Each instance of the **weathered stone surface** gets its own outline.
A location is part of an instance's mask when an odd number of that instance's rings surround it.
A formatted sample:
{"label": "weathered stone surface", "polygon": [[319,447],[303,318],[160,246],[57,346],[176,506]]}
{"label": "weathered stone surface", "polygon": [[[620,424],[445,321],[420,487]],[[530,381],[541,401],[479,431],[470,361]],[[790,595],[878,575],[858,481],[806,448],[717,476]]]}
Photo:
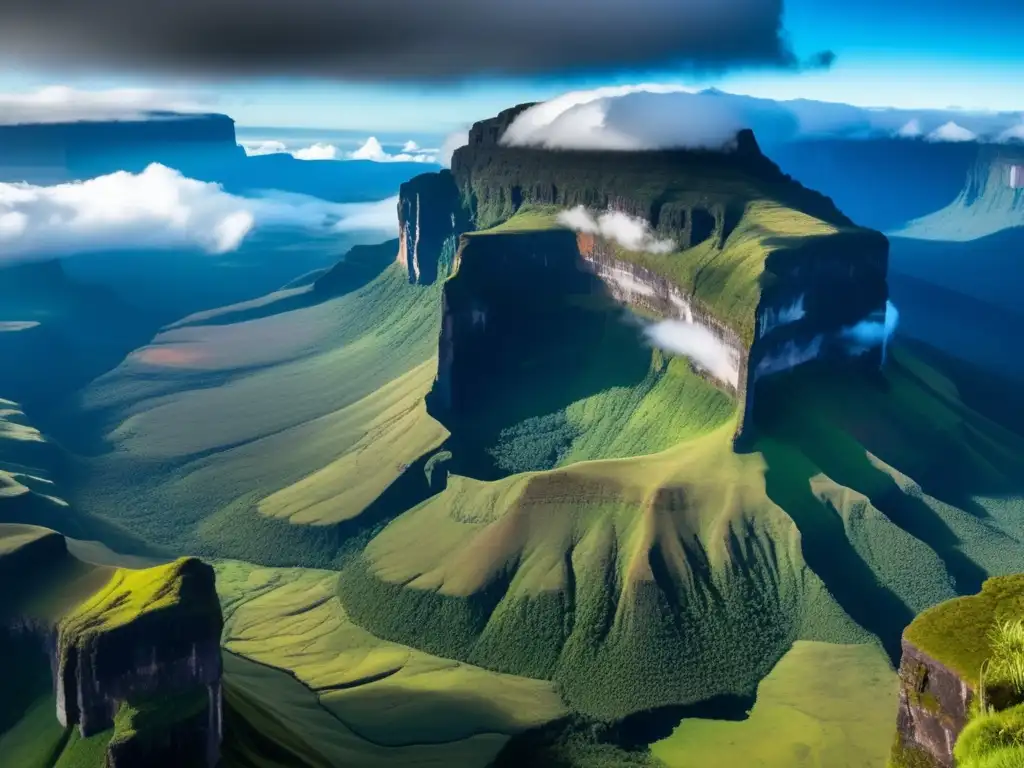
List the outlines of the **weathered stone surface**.
{"label": "weathered stone surface", "polygon": [[449,171],[437,173],[420,175],[401,185],[398,204],[399,242],[398,262],[406,268],[411,283],[427,285],[435,282],[443,271],[452,265],[459,236],[469,229],[468,214],[460,202],[458,189]]}
{"label": "weathered stone surface", "polygon": [[957,738],[967,723],[968,711],[974,692],[957,674],[904,640],[902,646],[902,657],[899,671],[900,681],[900,695],[897,719],[897,741],[894,749],[893,768],[904,768],[899,762],[909,763],[908,755],[912,755],[919,765],[931,765],[937,768],[954,768],[953,748]]}

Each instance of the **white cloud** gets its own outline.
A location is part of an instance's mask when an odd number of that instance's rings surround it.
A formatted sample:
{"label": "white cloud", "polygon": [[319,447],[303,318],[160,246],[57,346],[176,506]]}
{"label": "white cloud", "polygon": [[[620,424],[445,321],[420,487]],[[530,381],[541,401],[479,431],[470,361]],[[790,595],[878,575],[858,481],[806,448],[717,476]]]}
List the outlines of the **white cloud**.
{"label": "white cloud", "polygon": [[999,141],[1003,143],[1014,141],[1024,142],[1024,119],[1018,124],[1007,128],[999,137]]}
{"label": "white cloud", "polygon": [[[376,137],[370,136],[360,148],[348,155],[348,159],[358,159],[371,160],[377,162],[412,162],[435,163],[439,162],[436,155],[420,150],[416,142],[407,142],[401,153],[391,154],[386,151]],[[415,149],[409,150],[410,143]]]}
{"label": "white cloud", "polygon": [[922,136],[924,132],[919,119],[913,118],[906,123],[897,131],[897,135],[904,138],[914,138]]}
{"label": "white cloud", "polygon": [[672,353],[685,356],[716,378],[738,388],[739,378],[739,367],[737,353],[725,344],[707,327],[699,323],[690,323],[679,320],[665,320],[645,327],[644,332],[651,344]]}
{"label": "white cloud", "polygon": [[403,146],[401,151],[405,153],[412,153],[420,151],[420,147],[416,141],[408,140]]}
{"label": "white cloud", "polygon": [[391,198],[372,203],[348,204],[342,206],[345,210],[344,214],[334,227],[335,231],[345,232],[354,231],[373,231],[397,234],[398,230],[397,208],[399,199],[397,195]]}
{"label": "white cloud", "polygon": [[189,112],[204,111],[203,106],[192,96],[180,92],[140,89],[79,90],[65,86],[50,86],[32,92],[0,93],[0,125],[143,119],[154,111]]}
{"label": "white cloud", "polygon": [[452,157],[456,150],[468,144],[469,136],[469,129],[460,129],[448,135],[443,142],[438,154],[438,162],[445,167],[451,167]]}
{"label": "white cloud", "polygon": [[884,318],[869,317],[848,328],[843,329],[842,336],[847,340],[851,347],[851,352],[858,354],[874,347],[886,345],[896,331],[899,321],[899,313],[892,301],[887,301]]}
{"label": "white cloud", "polygon": [[276,140],[269,140],[247,141],[244,140],[239,142],[248,156],[255,156],[284,153],[288,151],[284,143]]}
{"label": "white cloud", "polygon": [[[254,197],[241,197],[226,193],[220,185],[187,178],[164,166],[154,163],[138,174],[119,172],[84,181],[47,186],[0,183],[0,259],[15,260],[37,257],[58,257],[103,250],[192,248],[214,254],[236,250],[253,230],[260,227],[305,228],[325,232],[362,230],[392,234],[397,230],[394,199],[377,203],[335,204],[307,196],[268,191]],[[390,221],[382,213],[390,210]]]}
{"label": "white cloud", "polygon": [[373,160],[379,162],[384,161],[388,156],[380,143],[375,137],[372,136],[367,139],[363,145],[349,155],[351,159]]}
{"label": "white cloud", "polygon": [[949,121],[934,130],[926,137],[928,141],[939,142],[963,142],[974,141],[978,139],[977,134],[970,130],[959,125],[955,122]]}
{"label": "white cloud", "polygon": [[[240,142],[248,156],[272,154],[290,154],[297,159],[311,161],[338,160],[367,160],[377,162],[403,162],[438,163],[437,150],[422,149],[413,141],[406,142],[402,152],[397,154],[391,154],[387,152],[376,137],[370,136],[357,150],[345,152],[333,144],[318,142],[308,146],[291,148],[282,141],[274,140],[244,140]],[[415,149],[409,150],[411,144]]]}
{"label": "white cloud", "polygon": [[670,239],[659,239],[652,232],[649,224],[645,220],[632,217],[619,211],[609,211],[601,214],[596,218],[581,205],[571,209],[560,212],[557,218],[558,223],[573,230],[597,235],[616,242],[627,250],[655,253],[669,253],[676,250],[676,244]]}
{"label": "white cloud", "polygon": [[292,154],[296,159],[303,160],[336,160],[340,158],[341,154],[336,146],[322,143],[314,143],[313,145],[293,151]]}
{"label": "white cloud", "polygon": [[912,110],[889,108],[863,108],[844,104],[804,100],[780,101],[729,94],[714,90],[695,92],[680,85],[651,83],[571,92],[529,108],[516,117],[501,139],[508,145],[569,149],[643,150],[691,147],[711,149],[728,148],[740,128],[753,129],[762,147],[802,138],[868,138],[878,136],[916,137],[932,134],[936,140],[993,139],[1021,121],[1017,113],[975,112],[960,110]]}

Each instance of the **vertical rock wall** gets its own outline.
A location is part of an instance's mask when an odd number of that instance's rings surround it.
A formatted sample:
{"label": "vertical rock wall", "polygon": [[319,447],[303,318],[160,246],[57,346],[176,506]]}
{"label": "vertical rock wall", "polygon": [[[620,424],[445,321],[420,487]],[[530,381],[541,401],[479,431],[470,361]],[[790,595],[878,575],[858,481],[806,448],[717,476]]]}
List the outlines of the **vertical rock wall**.
{"label": "vertical rock wall", "polygon": [[967,723],[968,711],[974,692],[958,675],[905,640],[902,645],[902,657],[899,670],[900,690],[896,743],[893,752],[893,768],[954,768],[953,748],[957,738]]}

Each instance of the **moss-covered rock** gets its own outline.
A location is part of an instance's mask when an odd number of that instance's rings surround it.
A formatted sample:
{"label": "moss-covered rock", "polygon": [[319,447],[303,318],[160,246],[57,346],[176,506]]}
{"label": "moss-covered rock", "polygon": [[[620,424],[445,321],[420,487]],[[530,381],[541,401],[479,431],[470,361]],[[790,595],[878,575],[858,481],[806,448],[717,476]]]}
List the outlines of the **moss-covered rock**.
{"label": "moss-covered rock", "polygon": [[84,736],[109,728],[124,701],[180,692],[200,686],[218,686],[222,670],[219,646],[222,618],[215,590],[213,568],[193,558],[184,558],[169,564],[143,570],[117,569],[108,584],[61,621],[58,630],[57,689],[58,717],[64,725],[77,724]]}
{"label": "moss-covered rock", "polygon": [[[979,594],[947,601],[920,614],[905,630],[900,671],[901,686],[896,738],[891,759],[891,768],[950,768],[961,763],[954,756],[954,748],[972,718],[984,677],[983,669],[990,656],[993,630],[999,623],[1024,616],[1024,575],[988,578]],[[1023,743],[1020,758],[1024,765]]]}

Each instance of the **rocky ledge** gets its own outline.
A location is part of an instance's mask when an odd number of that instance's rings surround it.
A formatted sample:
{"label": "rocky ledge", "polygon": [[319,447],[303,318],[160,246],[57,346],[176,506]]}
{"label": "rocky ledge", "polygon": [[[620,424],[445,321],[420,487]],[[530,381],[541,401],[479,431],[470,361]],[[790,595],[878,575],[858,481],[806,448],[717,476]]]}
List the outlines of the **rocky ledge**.
{"label": "rocky ledge", "polygon": [[[897,730],[888,768],[953,768],[958,764],[955,756],[958,739],[976,718],[982,717],[977,705],[980,693],[984,686],[987,705],[997,712],[1013,704],[1013,697],[994,679],[985,680],[983,670],[990,658],[993,630],[1005,622],[1024,620],[1024,575],[989,578],[979,594],[948,601],[923,612],[905,630],[902,645],[902,657],[899,671],[900,691]],[[999,764],[1024,766],[1024,752],[1022,748],[1016,762]]]}
{"label": "rocky ledge", "polygon": [[153,766],[216,766],[222,734],[220,636],[223,622],[212,567],[194,558],[184,558],[167,564],[141,570],[95,566],[72,557],[63,535],[32,526],[0,525],[0,594],[18,593],[19,600],[3,602],[0,631],[35,637],[50,658],[56,704],[55,718],[67,728],[77,727],[83,737],[110,732],[106,761],[108,768],[149,768]]}

